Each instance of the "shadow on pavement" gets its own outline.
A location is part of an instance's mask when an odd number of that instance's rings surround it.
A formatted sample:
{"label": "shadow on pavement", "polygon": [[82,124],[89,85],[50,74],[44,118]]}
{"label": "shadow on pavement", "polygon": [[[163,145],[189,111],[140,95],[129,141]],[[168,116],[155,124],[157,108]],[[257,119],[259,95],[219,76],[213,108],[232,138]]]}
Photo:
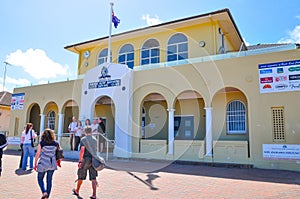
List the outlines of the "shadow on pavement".
{"label": "shadow on pavement", "polygon": [[143,180],[131,172],[127,171],[127,173],[140,181],[146,185],[149,186],[150,189],[153,190],[158,190],[158,188],[154,186],[153,187],[152,181],[159,177],[158,175],[153,174],[149,174],[147,175],[148,179],[144,180]]}
{"label": "shadow on pavement", "polygon": [[19,176],[24,175],[31,174],[32,172],[32,170],[28,170],[16,169],[15,172],[15,174]]}
{"label": "shadow on pavement", "polygon": [[[105,169],[108,169],[124,171],[136,178],[148,186],[152,189],[157,189],[152,185],[152,181],[158,177],[160,177],[152,173],[164,172],[191,175],[211,177],[244,180],[266,182],[276,183],[291,184],[295,184],[300,185],[300,172],[295,171],[291,171],[271,169],[243,168],[211,166],[210,165],[184,164],[176,163],[168,161],[137,160],[125,159],[119,159],[115,158],[107,162],[107,165]],[[131,172],[149,173],[148,179],[144,180],[139,178]],[[6,150],[3,154],[16,155],[20,156],[20,152],[13,150]],[[16,170],[16,175],[23,175],[31,173],[26,170],[24,174],[22,171]],[[76,162],[76,160],[66,159],[62,161],[69,161]]]}
{"label": "shadow on pavement", "polygon": [[189,175],[194,175],[210,177],[223,178],[242,180],[258,181],[265,182],[277,183],[290,184],[296,184],[300,185],[300,172],[294,171],[290,171],[270,169],[245,168],[232,168],[218,167],[198,165],[186,165],[172,164],[157,171],[160,172],[177,173]]}

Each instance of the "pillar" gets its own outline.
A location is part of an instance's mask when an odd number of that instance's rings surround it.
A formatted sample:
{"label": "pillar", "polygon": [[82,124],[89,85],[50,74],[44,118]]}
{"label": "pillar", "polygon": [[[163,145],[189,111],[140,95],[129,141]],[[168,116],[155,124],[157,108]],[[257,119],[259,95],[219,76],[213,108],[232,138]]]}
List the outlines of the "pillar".
{"label": "pillar", "polygon": [[203,108],[206,110],[206,135],[205,139],[206,147],[206,156],[212,156],[212,107],[207,107]]}
{"label": "pillar", "polygon": [[44,129],[45,119],[46,115],[42,114],[40,114],[40,132],[39,132],[41,136],[41,132],[42,133]]}
{"label": "pillar", "polygon": [[168,113],[168,154],[174,154],[174,113],[175,109],[167,109]]}
{"label": "pillar", "polygon": [[58,114],[59,118],[58,116],[58,133],[57,131],[58,137],[58,143],[60,143],[63,132],[63,124],[64,114]]}

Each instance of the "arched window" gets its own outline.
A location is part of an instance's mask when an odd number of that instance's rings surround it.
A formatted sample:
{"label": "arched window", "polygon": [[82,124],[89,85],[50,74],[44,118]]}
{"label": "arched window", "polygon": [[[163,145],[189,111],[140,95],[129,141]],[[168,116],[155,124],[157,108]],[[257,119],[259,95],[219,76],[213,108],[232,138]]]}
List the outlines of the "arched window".
{"label": "arched window", "polygon": [[186,36],[180,33],[178,33],[174,35],[169,39],[167,49],[167,61],[173,61],[187,59],[188,57],[188,41]]}
{"label": "arched window", "polygon": [[227,105],[226,114],[227,133],[230,134],[245,134],[246,132],[246,109],[244,103],[241,103],[243,102],[237,100],[233,100]]}
{"label": "arched window", "polygon": [[126,64],[129,68],[133,69],[134,65],[134,49],[132,45],[131,44],[127,44],[125,45],[121,48],[119,52],[118,63],[122,64]]}
{"label": "arched window", "polygon": [[55,112],[54,111],[50,111],[47,116],[47,128],[49,128],[53,130],[55,129]]}
{"label": "arched window", "polygon": [[160,55],[159,42],[155,39],[150,39],[146,41],[142,47],[141,54],[141,65],[157,63],[159,63]]}
{"label": "arched window", "polygon": [[[108,49],[106,48],[104,49],[99,53],[98,60],[98,65],[102,64],[106,62],[107,62],[108,54]],[[110,61],[112,61],[112,54],[110,51]]]}

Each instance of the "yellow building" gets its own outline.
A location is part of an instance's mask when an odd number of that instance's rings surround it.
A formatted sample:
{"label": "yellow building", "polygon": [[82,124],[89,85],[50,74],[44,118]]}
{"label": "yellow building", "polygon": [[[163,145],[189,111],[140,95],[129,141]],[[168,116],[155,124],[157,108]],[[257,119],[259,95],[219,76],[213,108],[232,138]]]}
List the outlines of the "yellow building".
{"label": "yellow building", "polygon": [[66,150],[68,146],[67,128],[73,114],[82,121],[100,116],[105,119],[108,139],[114,140],[113,155],[117,157],[139,158],[206,163],[242,164],[260,168],[284,169],[300,171],[300,137],[299,114],[300,106],[297,102],[300,96],[300,53],[298,44],[283,44],[246,46],[228,8],[217,11],[117,34],[112,36],[111,53],[112,63],[107,63],[108,55],[108,37],[101,38],[71,45],[64,48],[79,55],[77,80],[14,89],[14,94],[19,94],[25,98],[23,106],[12,111],[10,130],[19,136],[23,126],[28,121],[34,124],[37,131],[49,127],[54,129]]}
{"label": "yellow building", "polygon": [[4,91],[2,92],[0,92],[0,132],[2,132],[6,134],[4,135],[8,135],[9,131],[10,113],[11,113],[10,106],[11,102],[11,98],[12,94],[8,92]]}

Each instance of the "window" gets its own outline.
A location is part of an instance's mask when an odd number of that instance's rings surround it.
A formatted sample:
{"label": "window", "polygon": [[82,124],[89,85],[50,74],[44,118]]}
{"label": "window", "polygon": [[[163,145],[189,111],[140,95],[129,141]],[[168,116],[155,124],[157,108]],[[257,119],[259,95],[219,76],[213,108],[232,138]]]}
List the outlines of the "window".
{"label": "window", "polygon": [[271,108],[272,112],[273,136],[273,141],[276,142],[281,142],[285,141],[285,132],[284,115],[284,107],[273,107]]}
{"label": "window", "polygon": [[245,134],[246,132],[246,110],[245,106],[241,101],[235,100],[229,103],[226,110],[226,115],[227,133],[230,134]]}
{"label": "window", "polygon": [[50,111],[47,116],[47,128],[49,128],[53,130],[55,129],[55,112],[54,111]]}
{"label": "window", "polygon": [[132,45],[131,44],[127,44],[125,45],[121,48],[119,52],[118,63],[122,64],[126,64],[129,68],[133,69],[134,65],[134,49]]}
{"label": "window", "polygon": [[141,65],[150,64],[159,63],[160,55],[159,42],[157,40],[153,39],[148,39],[144,44],[141,51]]}
{"label": "window", "polygon": [[[107,62],[108,54],[108,49],[106,48],[107,49],[103,49],[100,53],[98,57],[98,65],[102,64],[106,62]],[[110,51],[110,61],[112,61],[112,54]]]}
{"label": "window", "polygon": [[194,116],[175,116],[174,119],[174,136],[176,140],[193,140],[194,136]]}
{"label": "window", "polygon": [[167,61],[173,61],[187,59],[188,57],[188,44],[187,37],[184,35],[180,33],[178,33],[174,35],[169,39],[167,49]]}

